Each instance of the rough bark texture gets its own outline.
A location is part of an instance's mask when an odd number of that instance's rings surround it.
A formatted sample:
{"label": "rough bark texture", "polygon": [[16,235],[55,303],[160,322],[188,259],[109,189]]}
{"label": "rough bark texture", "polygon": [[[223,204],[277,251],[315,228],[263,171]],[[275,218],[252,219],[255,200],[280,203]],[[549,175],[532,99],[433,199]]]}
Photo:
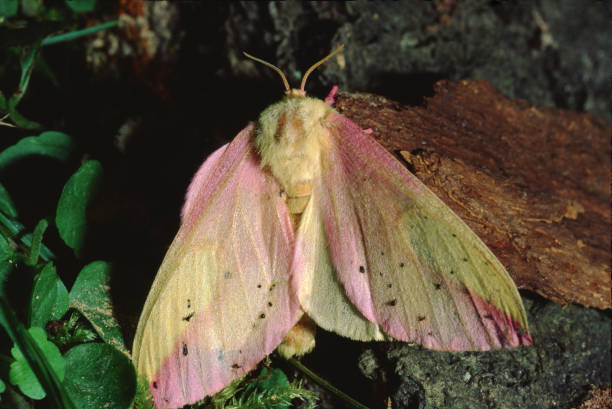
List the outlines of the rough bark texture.
{"label": "rough bark texture", "polygon": [[600,388],[594,387],[589,393],[589,397],[579,406],[574,409],[612,409],[612,403],[611,388]]}
{"label": "rough bark texture", "polygon": [[510,100],[497,91],[486,80],[456,82],[440,81],[436,86],[436,95],[428,99],[424,107],[408,107],[371,94],[345,94],[338,97],[337,108],[365,128],[372,128],[377,139],[390,150],[401,153],[411,170],[466,222],[486,243],[502,261],[519,287],[534,291],[560,304],[576,303],[602,309],[611,308],[609,263],[610,259],[610,163],[612,126],[594,116],[534,105],[522,100]]}

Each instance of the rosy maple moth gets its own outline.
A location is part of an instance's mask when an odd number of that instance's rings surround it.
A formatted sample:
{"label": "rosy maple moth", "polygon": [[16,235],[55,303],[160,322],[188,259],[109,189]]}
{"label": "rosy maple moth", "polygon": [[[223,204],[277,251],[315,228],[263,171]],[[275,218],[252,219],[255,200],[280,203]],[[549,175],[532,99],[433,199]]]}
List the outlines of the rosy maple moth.
{"label": "rosy maple moth", "polygon": [[351,339],[364,341],[392,339],[414,342],[431,349],[453,351],[514,347],[532,344],[519,292],[501,263],[469,227],[368,133],[332,108],[335,87],[325,101],[305,96],[305,80],[314,68],[341,50],[341,46],[305,73],[300,89],[291,89],[278,67],[287,91],[284,99],[263,111],[256,123],[246,126],[233,141],[214,152],[199,169],[188,189],[179,230],[164,259],[146,301],[134,340],[133,357],[138,373],[146,378],[157,408],[179,408],[217,392],[253,368],[277,347],[283,355],[302,354],[314,346],[314,324]]}

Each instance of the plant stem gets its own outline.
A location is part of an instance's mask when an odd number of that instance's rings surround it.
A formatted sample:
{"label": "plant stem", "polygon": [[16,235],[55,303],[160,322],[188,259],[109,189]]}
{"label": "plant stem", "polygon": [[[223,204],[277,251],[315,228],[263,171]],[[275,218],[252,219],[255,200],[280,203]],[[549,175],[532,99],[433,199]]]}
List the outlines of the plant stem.
{"label": "plant stem", "polygon": [[353,408],[358,409],[369,409],[368,407],[362,404],[349,396],[316,374],[306,367],[299,361],[294,358],[288,358],[287,361],[294,367],[308,376],[314,381],[327,390],[334,394],[346,403]]}
{"label": "plant stem", "polygon": [[72,31],[65,33],[53,36],[48,37],[42,41],[43,46],[55,44],[60,42],[69,41],[84,36],[92,34],[96,32],[105,30],[116,26],[119,24],[119,20],[113,20],[108,22],[78,30]]}

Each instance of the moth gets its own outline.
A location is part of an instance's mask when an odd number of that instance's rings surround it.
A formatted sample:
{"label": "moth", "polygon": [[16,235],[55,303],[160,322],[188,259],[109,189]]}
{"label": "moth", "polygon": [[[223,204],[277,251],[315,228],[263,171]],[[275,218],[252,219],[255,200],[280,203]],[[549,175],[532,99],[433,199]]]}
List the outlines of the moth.
{"label": "moth", "polygon": [[332,107],[336,86],[325,101],[305,96],[305,81],[315,68],[342,50],[342,46],[307,70],[299,89],[291,89],[281,70],[257,58],[248,56],[277,70],[286,87],[286,98],[262,111],[256,123],[247,125],[231,142],[211,154],[196,173],[188,189],[179,230],[162,263],[142,311],[133,346],[133,358],[138,373],[146,378],[157,408],[179,408],[215,393],[254,367],[277,348],[285,356],[304,354],[314,346],[314,325],[354,340],[366,341],[391,339],[414,342],[430,349],[454,351],[515,347],[532,344],[520,295],[503,265],[467,225],[369,134]]}

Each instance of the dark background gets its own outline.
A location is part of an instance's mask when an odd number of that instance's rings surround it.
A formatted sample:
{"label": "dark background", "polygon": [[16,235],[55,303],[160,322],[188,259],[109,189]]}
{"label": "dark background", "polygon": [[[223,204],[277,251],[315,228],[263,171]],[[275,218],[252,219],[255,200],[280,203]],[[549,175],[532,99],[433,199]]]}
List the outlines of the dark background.
{"label": "dark background", "polygon": [[[80,261],[62,247],[56,233],[50,232],[46,243],[58,254],[58,270],[69,286],[84,261],[109,260],[114,264],[113,295],[126,340],[131,343],[138,315],[156,271],[179,225],[179,210],[191,176],[206,156],[231,138],[269,104],[282,97],[283,87],[277,73],[243,58],[242,50],[278,65],[296,88],[304,71],[340,43],[345,44],[343,67],[335,58],[313,73],[306,88],[310,95],[324,98],[331,85],[338,84],[341,91],[374,93],[414,106],[433,94],[433,84],[440,79],[486,79],[510,98],[523,98],[532,103],[589,113],[612,122],[612,24],[612,3],[603,1],[547,0],[510,2],[502,1],[439,1],[261,2],[144,2],[144,8],[127,9],[126,3],[100,2],[96,10],[83,19],[91,25],[123,16],[121,27],[72,42],[44,47],[42,53],[56,80],[35,71],[19,112],[51,129],[65,132],[78,139],[80,155],[75,156],[72,167],[38,159],[13,166],[2,181],[15,200],[23,223],[32,227],[42,217],[53,216],[61,186],[84,157],[101,160],[105,171],[104,188],[90,212],[90,240]],[[374,408],[384,406],[387,396],[393,397],[394,408],[534,408],[572,408],[583,400],[592,385],[610,385],[610,313],[574,306],[563,308],[532,294],[523,293],[536,346],[513,351],[456,354],[427,351],[400,344],[359,344],[321,331],[316,350],[303,361],[345,391]],[[32,133],[1,128],[0,148]],[[323,408],[338,404],[324,395]],[[3,91],[8,79],[2,75]],[[134,19],[135,9],[143,16]]]}

